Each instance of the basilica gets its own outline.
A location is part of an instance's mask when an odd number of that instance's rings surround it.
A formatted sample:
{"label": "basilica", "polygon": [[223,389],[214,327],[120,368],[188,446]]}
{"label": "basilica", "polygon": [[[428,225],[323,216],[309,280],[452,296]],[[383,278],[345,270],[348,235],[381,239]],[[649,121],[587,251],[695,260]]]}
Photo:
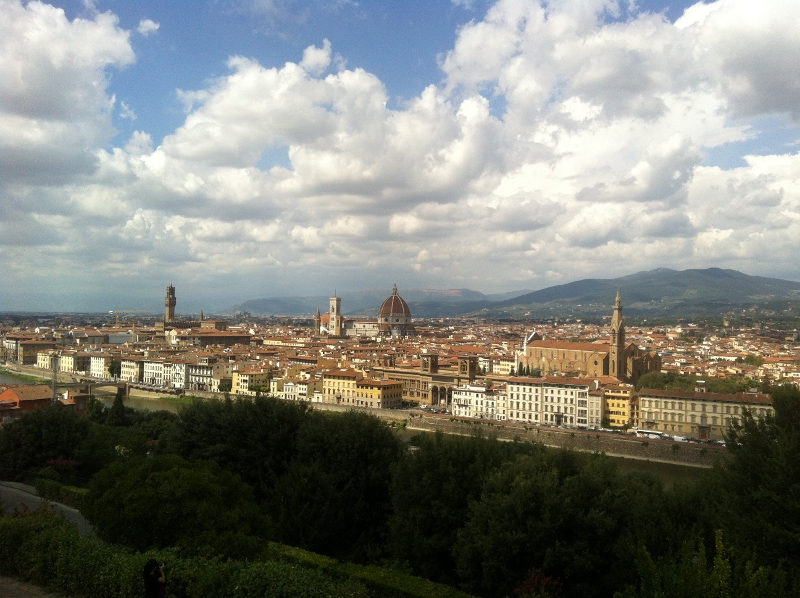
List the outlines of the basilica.
{"label": "basilica", "polygon": [[545,340],[535,333],[526,338],[522,349],[517,356],[517,370],[521,367],[531,371],[539,370],[542,375],[568,374],[583,377],[593,377],[610,376],[627,383],[635,384],[643,374],[661,370],[661,359],[657,353],[645,351],[632,342],[626,344],[621,299],[618,291],[613,312],[609,342],[585,343]]}

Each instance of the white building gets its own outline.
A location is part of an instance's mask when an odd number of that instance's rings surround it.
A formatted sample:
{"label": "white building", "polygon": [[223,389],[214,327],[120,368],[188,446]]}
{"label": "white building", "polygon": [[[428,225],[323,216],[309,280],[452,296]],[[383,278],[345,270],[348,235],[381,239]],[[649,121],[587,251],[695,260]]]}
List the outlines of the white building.
{"label": "white building", "polygon": [[499,387],[489,387],[473,384],[456,387],[452,393],[452,410],[454,415],[465,417],[471,417],[489,419],[496,419],[498,402],[502,403],[503,389]]}
{"label": "white building", "polygon": [[121,358],[120,371],[120,379],[127,382],[138,383],[142,381],[143,377],[143,362],[142,358],[132,357]]}
{"label": "white building", "polygon": [[186,389],[187,367],[187,362],[180,360],[175,360],[170,362],[168,369],[165,363],[165,379],[167,375],[169,369],[168,386],[177,389]]}
{"label": "white building", "polygon": [[97,378],[110,378],[109,369],[111,362],[111,356],[107,354],[92,354],[90,357],[90,376]]}
{"label": "white building", "polygon": [[143,376],[142,383],[155,386],[164,386],[164,361],[159,359],[145,359],[143,362]]}
{"label": "white building", "polygon": [[[585,428],[589,427],[589,390],[594,382],[584,379],[553,377],[539,378],[513,377],[508,379],[505,404],[500,407],[499,419],[529,423],[540,423],[550,425]],[[598,414],[601,407],[601,397],[597,404]]]}

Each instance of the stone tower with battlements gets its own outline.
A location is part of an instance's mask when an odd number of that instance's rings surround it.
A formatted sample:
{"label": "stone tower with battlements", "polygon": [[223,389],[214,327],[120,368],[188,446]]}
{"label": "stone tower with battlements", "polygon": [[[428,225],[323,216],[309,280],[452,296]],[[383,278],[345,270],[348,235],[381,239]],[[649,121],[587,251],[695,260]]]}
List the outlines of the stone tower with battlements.
{"label": "stone tower with battlements", "polygon": [[170,284],[167,288],[166,292],[165,303],[165,321],[166,323],[174,321],[176,301],[175,287]]}

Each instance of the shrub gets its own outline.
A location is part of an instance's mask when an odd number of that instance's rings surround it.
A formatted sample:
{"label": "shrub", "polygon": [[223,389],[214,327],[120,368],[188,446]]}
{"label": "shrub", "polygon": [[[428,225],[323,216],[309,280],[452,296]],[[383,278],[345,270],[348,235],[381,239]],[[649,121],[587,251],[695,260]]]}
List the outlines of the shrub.
{"label": "shrub", "polygon": [[141,575],[143,565],[150,558],[164,560],[167,565],[169,594],[179,598],[219,598],[223,597],[266,598],[290,597],[311,598],[334,596],[345,598],[367,598],[371,595],[363,585],[354,580],[342,579],[319,568],[311,569],[287,562],[249,562],[197,557],[182,559],[171,549],[156,552],[136,553],[115,545],[105,545],[94,539],[79,536],[76,529],[48,512],[15,518],[0,518],[0,573],[20,578],[74,597],[139,598],[143,590]]}
{"label": "shrub", "polygon": [[56,481],[44,478],[38,478],[35,484],[36,490],[40,497],[72,507],[79,510],[83,507],[84,500],[88,490],[72,486],[67,486]]}

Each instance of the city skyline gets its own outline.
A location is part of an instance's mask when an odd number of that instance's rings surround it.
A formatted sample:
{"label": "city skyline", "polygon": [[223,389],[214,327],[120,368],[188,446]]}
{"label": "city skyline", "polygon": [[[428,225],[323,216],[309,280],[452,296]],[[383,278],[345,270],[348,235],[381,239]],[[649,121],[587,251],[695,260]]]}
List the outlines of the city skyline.
{"label": "city skyline", "polygon": [[180,288],[185,310],[216,309],[257,297],[325,295],[335,288],[468,288],[488,293],[541,288],[585,278],[609,278],[657,268],[732,268],[751,274],[799,281],[800,195],[797,188],[800,45],[800,5],[785,0],[757,6],[745,1],[689,2],[485,2],[321,3],[237,1],[202,3],[22,2],[0,1],[0,243],[2,247],[0,309],[86,311],[130,308],[160,295],[168,282]]}

